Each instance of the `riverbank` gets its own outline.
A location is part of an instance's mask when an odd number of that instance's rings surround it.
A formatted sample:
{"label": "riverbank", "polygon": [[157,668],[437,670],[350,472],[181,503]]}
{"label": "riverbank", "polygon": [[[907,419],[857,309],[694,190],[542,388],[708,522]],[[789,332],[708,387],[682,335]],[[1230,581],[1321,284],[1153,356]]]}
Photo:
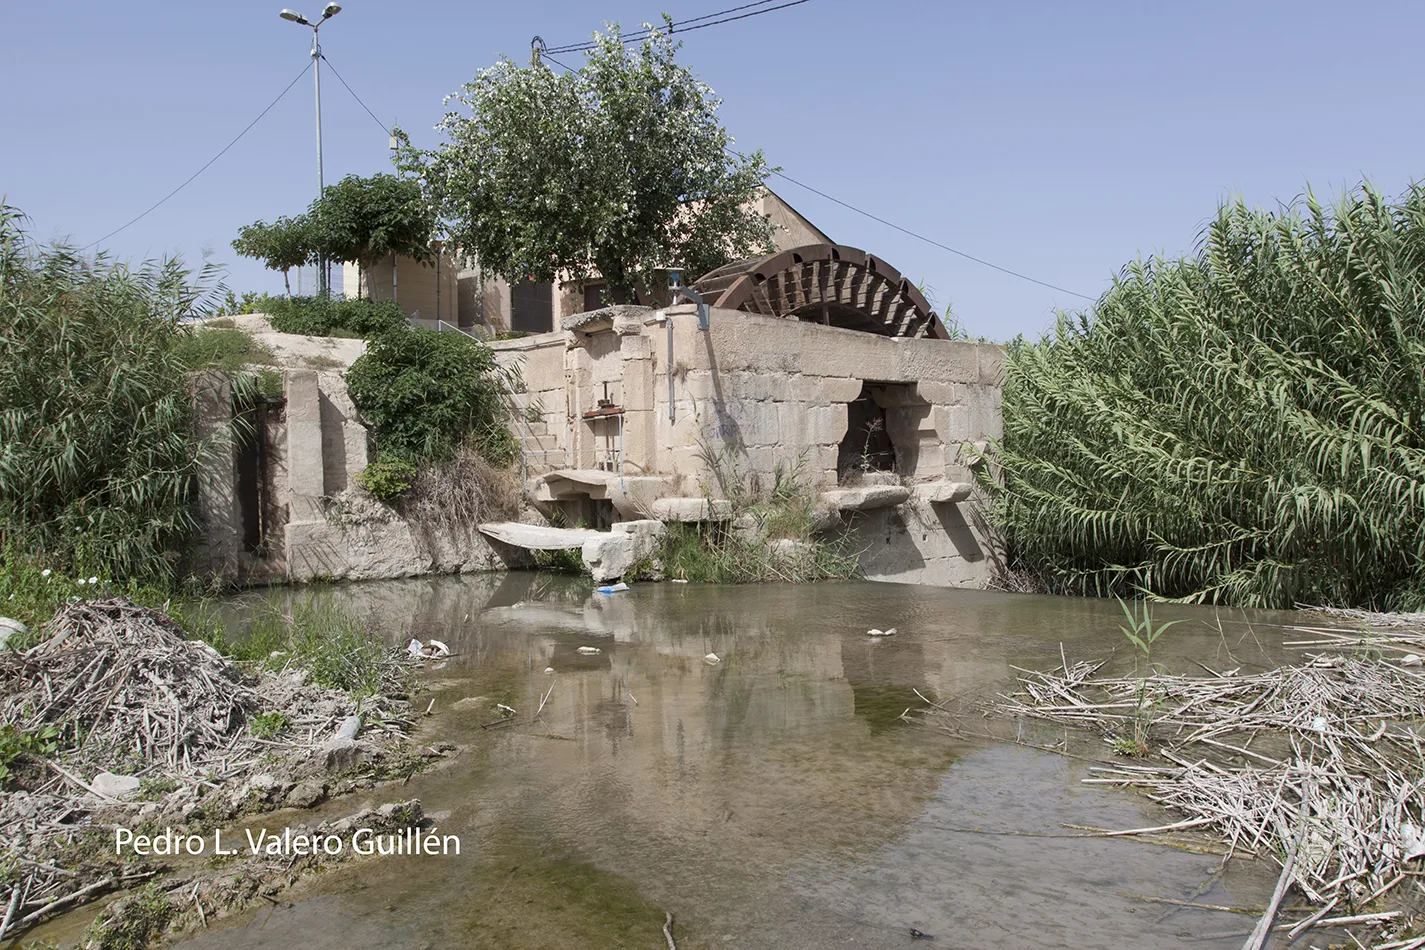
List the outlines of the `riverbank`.
{"label": "riverbank", "polygon": [[[117,597],[68,602],[39,630],[36,644],[24,650],[0,650],[0,759],[6,791],[0,795],[0,887],[5,899],[0,940],[115,891],[151,881],[137,896],[116,903],[97,921],[83,945],[135,947],[184,918],[171,904],[178,886],[193,890],[181,902],[190,909],[209,903],[198,915],[230,913],[259,893],[267,896],[334,856],[318,854],[305,864],[286,862],[279,879],[263,855],[245,855],[246,868],[166,876],[184,856],[170,847],[134,849],[135,836],[205,837],[246,817],[280,808],[304,809],[392,777],[406,777],[443,753],[410,745],[412,659],[324,624],[320,630],[332,639],[329,649],[315,649],[311,628],[270,616],[246,631],[246,653],[263,659],[238,662],[190,635],[166,614]],[[386,814],[371,813],[364,820],[385,832],[420,825],[419,803],[409,803]]]}

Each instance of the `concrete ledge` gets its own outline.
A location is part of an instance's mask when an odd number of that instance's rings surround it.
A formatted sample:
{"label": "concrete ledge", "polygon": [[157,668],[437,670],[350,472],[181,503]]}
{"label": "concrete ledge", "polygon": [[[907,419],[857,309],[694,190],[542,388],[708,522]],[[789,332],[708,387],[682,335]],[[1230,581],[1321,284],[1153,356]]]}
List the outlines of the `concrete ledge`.
{"label": "concrete ledge", "polygon": [[697,522],[729,520],[732,516],[732,506],[729,501],[698,498],[662,498],[653,502],[651,510],[655,519],[665,522]]}
{"label": "concrete ledge", "polygon": [[532,550],[568,550],[581,548],[587,541],[609,537],[608,533],[585,529],[566,529],[512,522],[480,524],[479,531],[484,535],[511,546]]}
{"label": "concrete ledge", "polygon": [[942,480],[916,486],[915,493],[918,499],[924,502],[932,504],[957,503],[970,497],[974,487],[970,483]]}
{"label": "concrete ledge", "polygon": [[822,493],[822,499],[829,505],[841,511],[864,511],[897,506],[906,502],[910,497],[910,490],[902,486],[880,485],[870,485],[861,487],[833,490]]}

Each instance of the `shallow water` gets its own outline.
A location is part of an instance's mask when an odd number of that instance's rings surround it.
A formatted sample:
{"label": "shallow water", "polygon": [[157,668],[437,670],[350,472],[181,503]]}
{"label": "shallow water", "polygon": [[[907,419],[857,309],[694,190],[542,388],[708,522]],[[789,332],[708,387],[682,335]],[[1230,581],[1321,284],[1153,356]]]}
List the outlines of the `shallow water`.
{"label": "shallow water", "polygon": [[[369,795],[376,802],[415,795],[463,845],[460,856],[364,858],[299,886],[281,906],[260,908],[184,943],[188,948],[662,947],[663,911],[674,913],[678,948],[904,947],[914,927],[943,947],[1237,947],[1242,936],[1202,941],[1200,934],[1248,931],[1250,917],[1143,902],[1135,894],[1247,907],[1265,902],[1276,877],[1274,865],[1237,861],[1207,890],[1220,858],[1124,839],[1073,839],[981,834],[969,830],[1064,834],[1064,823],[1126,829],[1172,822],[1174,816],[1131,792],[1082,785],[1089,763],[1013,745],[952,738],[897,718],[921,699],[991,695],[1013,683],[1014,669],[1106,656],[1119,668],[1131,667],[1116,603],[870,583],[738,587],[650,584],[616,596],[595,595],[579,580],[516,574],[352,585],[315,592],[275,591],[273,597],[331,596],[367,617],[393,641],[438,636],[458,654],[426,675],[436,714],[421,724],[421,740],[458,742],[465,750],[448,768]],[[1173,668],[1258,668],[1280,661],[1279,634],[1243,623],[1240,613],[1164,607],[1159,618],[1182,617],[1153,658]],[[496,700],[519,709],[521,724],[487,730]],[[896,637],[872,642],[865,630],[897,626]],[[347,798],[326,807],[332,814],[352,812],[360,802]],[[526,721],[553,685],[540,721]]]}

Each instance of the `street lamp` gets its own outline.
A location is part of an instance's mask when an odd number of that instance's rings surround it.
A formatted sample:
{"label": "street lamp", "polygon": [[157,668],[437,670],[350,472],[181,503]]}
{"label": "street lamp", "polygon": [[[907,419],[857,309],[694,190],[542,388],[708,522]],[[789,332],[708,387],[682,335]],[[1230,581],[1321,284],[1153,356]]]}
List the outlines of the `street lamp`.
{"label": "street lamp", "polygon": [[[319,189],[318,194],[319,199],[324,191],[324,176],[322,146],[321,102],[320,89],[320,49],[318,39],[318,32],[321,25],[342,10],[341,6],[333,2],[327,4],[318,20],[314,23],[298,12],[288,9],[281,10],[279,16],[284,19],[313,29],[313,44],[311,52],[314,80],[316,111],[316,139]],[[324,296],[329,295],[329,285],[328,262],[323,258],[318,260],[318,276],[319,293]]]}

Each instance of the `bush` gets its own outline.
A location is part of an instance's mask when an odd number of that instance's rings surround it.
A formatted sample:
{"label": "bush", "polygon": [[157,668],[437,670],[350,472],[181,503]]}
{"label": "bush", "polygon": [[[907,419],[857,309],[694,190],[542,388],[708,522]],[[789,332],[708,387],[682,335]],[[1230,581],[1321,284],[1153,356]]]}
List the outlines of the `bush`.
{"label": "bush", "polygon": [[166,580],[175,576],[177,558],[197,529],[189,498],[200,450],[194,439],[185,374],[201,361],[176,344],[188,335],[181,322],[201,314],[205,277],[195,283],[176,260],[130,268],[101,257],[91,262],[65,246],[41,247],[31,244],[20,228],[21,215],[14,208],[0,207],[0,544],[38,552],[56,569],[72,566],[96,571],[101,564],[126,577]]}
{"label": "bush", "polygon": [[280,332],[312,336],[339,336],[369,338],[408,325],[407,317],[396,301],[313,297],[297,297],[289,298],[267,297],[253,302],[255,309],[268,314],[273,328]]}
{"label": "bush", "polygon": [[376,337],[346,375],[350,394],[363,419],[373,427],[382,459],[399,458],[413,463],[448,461],[462,445],[469,445],[495,464],[508,464],[513,458],[515,445],[505,425],[508,414],[504,391],[510,381],[489,347],[462,334],[405,328]]}
{"label": "bush", "polygon": [[1062,317],[1052,339],[1010,347],[1006,371],[1003,444],[996,454],[1004,486],[985,480],[995,500],[993,517],[1009,546],[1013,566],[1036,573],[1058,592],[1127,596],[1139,591],[1185,600],[1263,607],[1290,607],[1298,603],[1400,609],[1425,607],[1425,436],[1419,426],[1425,386],[1425,189],[1417,185],[1396,205],[1364,186],[1327,212],[1313,198],[1277,216],[1236,205],[1222,209],[1191,259],[1131,264],[1089,314]]}
{"label": "bush", "polygon": [[373,462],[356,476],[360,484],[374,497],[383,502],[390,502],[410,489],[417,474],[416,466],[398,457],[385,460]]}

